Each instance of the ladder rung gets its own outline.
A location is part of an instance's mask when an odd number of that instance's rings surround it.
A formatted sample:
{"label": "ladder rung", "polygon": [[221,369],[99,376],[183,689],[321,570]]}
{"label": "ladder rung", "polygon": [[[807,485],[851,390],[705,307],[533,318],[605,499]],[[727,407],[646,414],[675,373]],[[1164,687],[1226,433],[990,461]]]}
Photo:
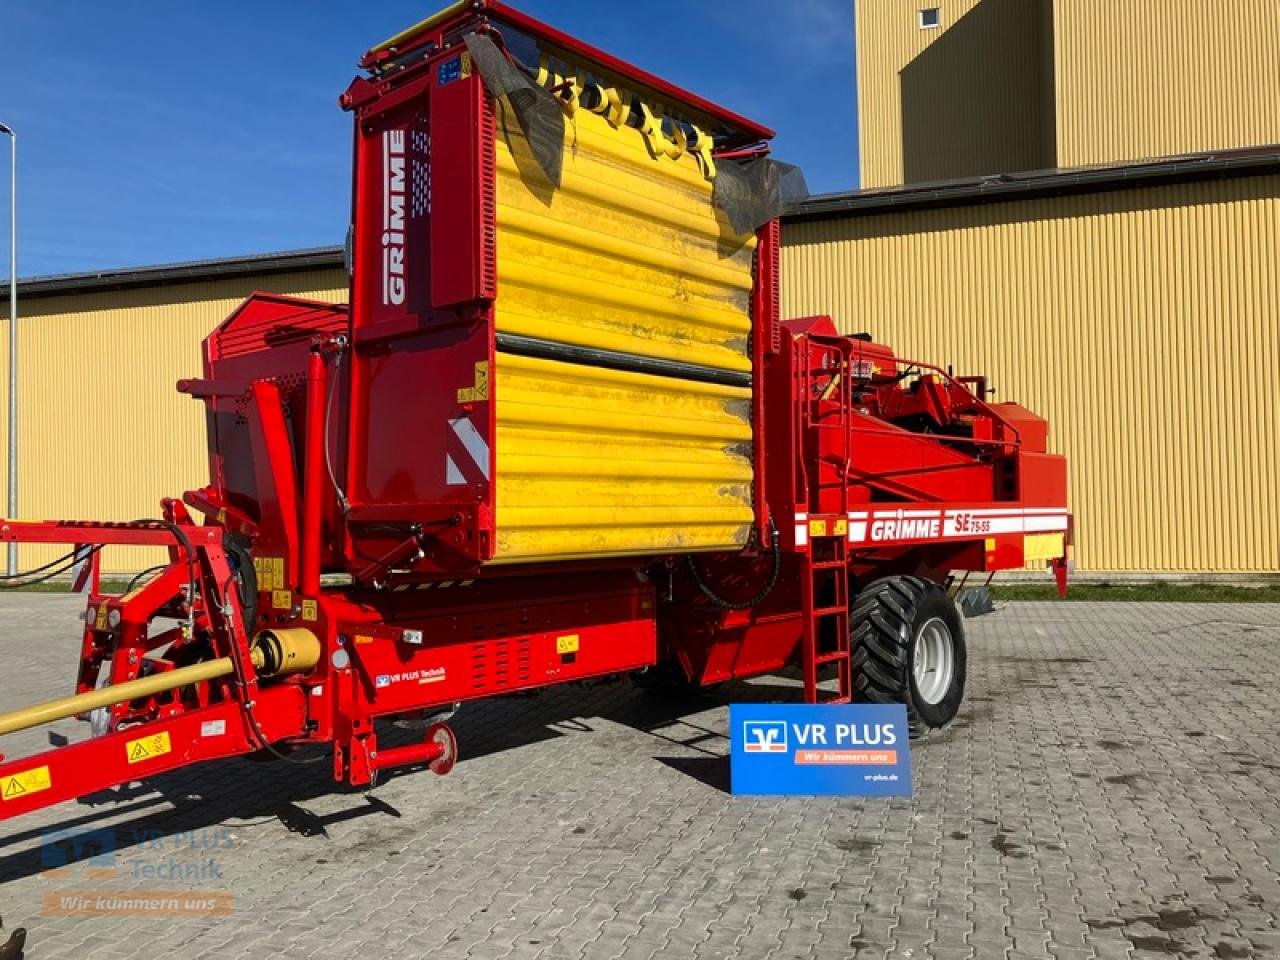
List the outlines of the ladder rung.
{"label": "ladder rung", "polygon": [[849,658],[849,651],[845,651],[828,654],[823,654],[816,657],[814,663],[819,666],[840,661]]}
{"label": "ladder rung", "polygon": [[836,607],[814,607],[813,614],[817,617],[843,615],[848,613],[847,608],[838,606]]}
{"label": "ladder rung", "polygon": [[847,567],[847,562],[843,560],[838,561],[825,561],[812,563],[811,568],[815,570],[822,570],[842,568]]}
{"label": "ladder rung", "polygon": [[841,695],[826,699],[819,698],[817,701],[818,704],[846,704],[851,703],[851,698],[845,695]]}

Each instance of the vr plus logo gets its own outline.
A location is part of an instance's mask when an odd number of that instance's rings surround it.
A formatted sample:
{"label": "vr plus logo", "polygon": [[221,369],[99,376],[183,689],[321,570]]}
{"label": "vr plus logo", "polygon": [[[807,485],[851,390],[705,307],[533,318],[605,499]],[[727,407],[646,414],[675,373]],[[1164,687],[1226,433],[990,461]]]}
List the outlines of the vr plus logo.
{"label": "vr plus logo", "polygon": [[787,724],[783,721],[744,721],[743,750],[749,753],[786,753],[788,749]]}

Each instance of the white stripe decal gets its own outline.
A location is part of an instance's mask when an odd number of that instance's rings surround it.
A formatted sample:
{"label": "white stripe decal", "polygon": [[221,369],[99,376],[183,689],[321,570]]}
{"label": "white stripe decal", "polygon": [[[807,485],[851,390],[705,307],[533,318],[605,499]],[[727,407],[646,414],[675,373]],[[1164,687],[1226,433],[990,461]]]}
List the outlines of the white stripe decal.
{"label": "white stripe decal", "polygon": [[1035,507],[1031,508],[954,508],[943,511],[911,510],[875,511],[868,522],[866,513],[850,513],[849,543],[856,544],[962,539],[976,540],[995,535],[1019,534],[1046,531],[1065,531],[1070,527],[1066,508]]}
{"label": "white stripe decal", "polygon": [[451,427],[480,471],[485,480],[490,478],[489,446],[468,417],[464,416],[449,421]]}
{"label": "white stripe decal", "polygon": [[467,484],[465,479],[451,455],[446,454],[446,480],[448,486]]}
{"label": "white stripe decal", "polygon": [[807,545],[808,541],[808,530],[807,523],[797,523],[795,526],[795,545],[799,547]]}

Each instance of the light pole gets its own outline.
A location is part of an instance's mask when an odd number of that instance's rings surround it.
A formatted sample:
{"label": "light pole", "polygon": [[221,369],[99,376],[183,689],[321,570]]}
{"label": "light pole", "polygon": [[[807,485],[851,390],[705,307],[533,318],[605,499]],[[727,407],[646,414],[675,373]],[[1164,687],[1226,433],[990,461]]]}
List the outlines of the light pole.
{"label": "light pole", "polygon": [[[0,121],[0,132],[11,138],[11,194],[9,307],[10,311],[8,365],[8,491],[7,516],[12,519],[17,515],[17,289],[16,283],[17,265],[16,245],[17,241],[17,222],[16,133],[8,126]],[[10,541],[7,550],[7,575],[12,576],[17,573],[17,543]]]}

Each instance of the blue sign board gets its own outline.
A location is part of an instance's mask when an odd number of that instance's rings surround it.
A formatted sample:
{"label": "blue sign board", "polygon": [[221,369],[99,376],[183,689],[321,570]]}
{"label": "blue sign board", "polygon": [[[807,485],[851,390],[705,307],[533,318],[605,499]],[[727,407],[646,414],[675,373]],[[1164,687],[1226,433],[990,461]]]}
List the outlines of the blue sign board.
{"label": "blue sign board", "polygon": [[443,63],[439,67],[438,80],[438,86],[444,86],[460,79],[463,75],[463,67],[461,54]]}
{"label": "blue sign board", "polygon": [[906,706],[858,705],[734,704],[730,706],[732,794],[740,795],[842,795],[911,796],[911,777]]}

